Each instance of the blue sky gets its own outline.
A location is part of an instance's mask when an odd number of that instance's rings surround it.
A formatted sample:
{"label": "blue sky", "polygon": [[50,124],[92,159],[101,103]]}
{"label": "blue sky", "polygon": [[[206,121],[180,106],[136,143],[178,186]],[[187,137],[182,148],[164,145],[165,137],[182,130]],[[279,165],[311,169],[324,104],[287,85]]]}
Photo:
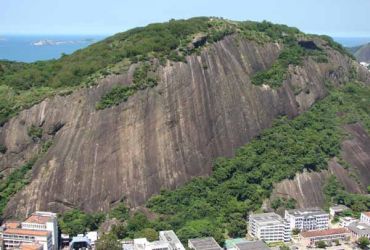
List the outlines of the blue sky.
{"label": "blue sky", "polygon": [[159,22],[166,21],[172,18],[178,19],[196,16],[216,16],[236,20],[267,20],[278,23],[282,23],[297,27],[306,32],[313,33],[328,34],[332,36],[370,36],[370,0],[259,0],[255,1],[245,0],[171,0],[56,0],[0,0],[0,34],[102,34],[107,35],[123,31],[133,27],[142,26],[152,22]]}

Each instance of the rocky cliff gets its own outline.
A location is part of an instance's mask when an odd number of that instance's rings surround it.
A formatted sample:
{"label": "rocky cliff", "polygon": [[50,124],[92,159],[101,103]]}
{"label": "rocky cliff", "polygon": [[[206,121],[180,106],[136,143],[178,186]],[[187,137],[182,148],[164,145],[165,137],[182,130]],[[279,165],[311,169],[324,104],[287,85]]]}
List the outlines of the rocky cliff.
{"label": "rocky cliff", "polygon": [[[6,216],[22,216],[36,209],[59,211],[75,207],[90,211],[104,211],[125,197],[131,206],[141,205],[152,195],[164,188],[175,188],[195,176],[210,174],[213,159],[219,156],[231,156],[237,148],[246,143],[270,125],[275,118],[282,115],[293,117],[308,109],[316,101],[326,96],[327,92],[325,85],[329,80],[336,85],[347,81],[353,67],[362,70],[352,60],[325,45],[325,41],[315,41],[328,53],[329,63],[318,63],[311,59],[304,60],[303,65],[290,68],[288,78],[280,89],[251,85],[252,74],[272,66],[283,46],[277,43],[260,44],[233,36],[228,37],[203,49],[200,54],[186,57],[187,63],[173,62],[159,68],[158,73],[160,81],[157,87],[140,91],[121,104],[112,108],[97,111],[94,106],[106,92],[116,85],[130,85],[135,64],[131,66],[126,74],[108,77],[100,82],[98,86],[82,89],[67,96],[58,96],[47,99],[13,118],[0,129],[0,141],[9,149],[0,157],[0,171],[5,175],[32,157],[42,146],[40,142],[31,139],[26,130],[33,125],[43,128],[42,140],[51,139],[53,144],[44,156],[38,160],[33,168],[30,184],[11,199],[5,212]],[[369,75],[361,70],[360,75],[364,80]]]}
{"label": "rocky cliff", "polygon": [[317,206],[323,206],[325,202],[325,198],[323,193],[323,189],[329,176],[334,175],[345,188],[348,192],[355,193],[366,194],[367,188],[370,184],[370,137],[361,124],[351,124],[344,127],[349,136],[348,139],[344,140],[341,145],[342,149],[341,156],[346,162],[350,163],[350,167],[341,165],[337,159],[332,159],[329,163],[328,170],[320,172],[306,172],[295,175],[297,176],[292,180],[285,180],[275,186],[274,192],[271,197],[271,201],[277,197],[294,198],[297,202],[297,207],[302,208]]}

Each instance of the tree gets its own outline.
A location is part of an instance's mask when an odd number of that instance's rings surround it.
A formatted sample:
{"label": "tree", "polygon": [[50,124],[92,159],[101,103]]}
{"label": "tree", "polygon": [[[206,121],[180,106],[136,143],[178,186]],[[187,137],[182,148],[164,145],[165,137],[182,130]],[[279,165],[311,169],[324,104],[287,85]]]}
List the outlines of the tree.
{"label": "tree", "polygon": [[123,248],[118,240],[118,239],[114,234],[110,233],[106,234],[104,234],[101,238],[97,240],[96,245],[96,250],[108,250],[106,249],[113,250],[120,250]]}
{"label": "tree", "polygon": [[365,249],[370,243],[369,239],[366,237],[360,237],[357,242],[357,243],[361,249]]}
{"label": "tree", "polygon": [[290,249],[287,245],[283,245],[279,247],[279,250],[290,250]]}
{"label": "tree", "polygon": [[134,238],[147,238],[148,241],[153,241],[158,240],[158,232],[151,228],[145,228],[140,231],[134,234]]}
{"label": "tree", "polygon": [[326,244],[324,241],[320,241],[316,242],[316,247],[321,248],[326,248],[327,245]]}
{"label": "tree", "polygon": [[294,228],[292,231],[293,236],[294,235],[298,235],[299,234],[301,230],[298,228]]}

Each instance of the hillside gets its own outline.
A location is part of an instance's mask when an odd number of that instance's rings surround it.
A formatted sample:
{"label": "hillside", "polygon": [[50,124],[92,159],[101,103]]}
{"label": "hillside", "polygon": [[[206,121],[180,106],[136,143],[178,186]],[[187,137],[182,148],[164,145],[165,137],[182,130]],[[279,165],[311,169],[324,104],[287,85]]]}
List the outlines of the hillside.
{"label": "hillside", "polygon": [[348,47],[348,51],[354,55],[359,62],[365,62],[370,63],[370,42],[369,44],[365,44],[360,46],[349,48]]}
{"label": "hillside", "polygon": [[[369,150],[367,138],[369,131],[369,73],[349,56],[342,47],[327,37],[304,34],[295,28],[263,22],[236,22],[212,18],[196,18],[151,25],[121,33],[59,60],[29,64],[1,62],[0,93],[2,126],[0,130],[1,155],[0,160],[1,184],[0,208],[4,217],[22,217],[37,209],[61,212],[72,209],[79,209],[88,212],[109,211],[124,201],[130,207],[143,206],[153,196],[164,190],[178,189],[173,192],[165,191],[149,201],[148,207],[167,218],[164,222],[181,232],[182,239],[191,236],[190,232],[203,235],[211,233],[201,231],[211,223],[210,228],[217,228],[219,236],[226,227],[224,219],[233,217],[236,222],[249,211],[259,209],[277,185],[303,171],[316,172],[328,171],[328,163],[332,161],[352,169],[361,178],[353,189],[345,186],[346,181],[338,178],[344,187],[343,192],[365,193],[370,181],[368,177]],[[342,129],[355,124],[360,127],[362,140],[349,142]],[[359,157],[351,148],[351,144],[364,150]],[[306,205],[291,194],[300,207]],[[324,172],[323,179],[331,175]],[[317,204],[324,206],[322,198]],[[346,172],[338,177],[351,175]],[[217,161],[217,157],[229,157]],[[317,188],[323,187],[324,181]]]}

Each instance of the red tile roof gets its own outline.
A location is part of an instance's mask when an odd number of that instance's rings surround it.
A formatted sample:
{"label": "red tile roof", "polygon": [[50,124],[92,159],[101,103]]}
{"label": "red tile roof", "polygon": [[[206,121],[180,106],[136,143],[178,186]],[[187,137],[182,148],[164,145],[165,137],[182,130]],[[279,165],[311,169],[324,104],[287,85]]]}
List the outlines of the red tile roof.
{"label": "red tile roof", "polygon": [[349,231],[345,228],[336,228],[334,229],[319,230],[311,231],[306,231],[301,233],[301,236],[305,238],[309,238],[321,236],[327,236],[331,235],[342,234],[349,233]]}
{"label": "red tile roof", "polygon": [[19,235],[36,236],[47,236],[51,233],[50,232],[41,230],[32,230],[28,229],[14,228],[9,228],[4,231],[4,234],[15,234]]}
{"label": "red tile roof", "polygon": [[22,243],[20,246],[20,250],[42,250],[43,248],[43,246],[39,244],[33,243]]}
{"label": "red tile roof", "polygon": [[48,216],[32,215],[31,216],[23,222],[28,223],[32,223],[41,224],[45,224],[50,221],[52,220],[52,218]]}
{"label": "red tile roof", "polygon": [[369,217],[370,217],[370,211],[368,212],[363,212],[363,214]]}
{"label": "red tile roof", "polygon": [[17,221],[6,221],[3,226],[6,228],[16,228],[20,227],[21,222]]}

